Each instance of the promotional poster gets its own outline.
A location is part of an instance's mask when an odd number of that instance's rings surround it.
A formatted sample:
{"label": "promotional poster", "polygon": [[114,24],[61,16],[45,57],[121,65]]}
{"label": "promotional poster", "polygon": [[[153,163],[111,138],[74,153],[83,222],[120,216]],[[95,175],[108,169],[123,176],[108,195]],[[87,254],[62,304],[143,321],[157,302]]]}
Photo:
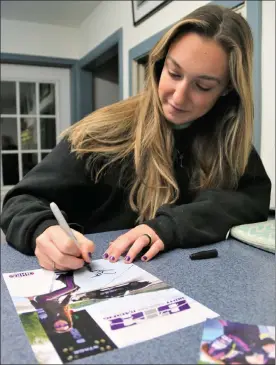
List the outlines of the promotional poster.
{"label": "promotional poster", "polygon": [[64,363],[135,344],[144,341],[202,322],[209,318],[218,317],[216,313],[133,264],[127,265],[121,262],[111,263],[105,260],[94,260],[91,272],[84,268],[78,271],[55,273],[41,269],[16,273],[7,273],[3,274],[8,289],[27,336],[37,359],[39,363],[46,364]]}

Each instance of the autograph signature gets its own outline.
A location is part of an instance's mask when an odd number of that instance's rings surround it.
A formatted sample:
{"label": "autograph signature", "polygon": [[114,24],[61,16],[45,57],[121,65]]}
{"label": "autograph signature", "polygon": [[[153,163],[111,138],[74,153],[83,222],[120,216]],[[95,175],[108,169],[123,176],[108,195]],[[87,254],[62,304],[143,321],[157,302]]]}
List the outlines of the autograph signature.
{"label": "autograph signature", "polygon": [[102,269],[98,269],[96,270],[92,270],[92,278],[97,277],[98,277],[105,274],[109,274],[113,275],[117,273],[116,272],[114,269],[105,269],[107,270]]}

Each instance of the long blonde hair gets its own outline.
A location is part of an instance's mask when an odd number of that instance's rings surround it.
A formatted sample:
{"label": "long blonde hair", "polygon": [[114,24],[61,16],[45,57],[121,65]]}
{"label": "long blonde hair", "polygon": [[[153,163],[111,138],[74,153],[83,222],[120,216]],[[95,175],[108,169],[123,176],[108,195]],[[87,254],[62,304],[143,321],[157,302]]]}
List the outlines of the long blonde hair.
{"label": "long blonde hair", "polygon": [[174,203],[179,195],[179,189],[174,175],[173,164],[173,156],[174,140],[171,126],[165,120],[158,94],[158,83],[166,55],[170,46],[174,40],[188,32],[195,32],[215,40],[225,49],[229,56],[230,81],[232,89],[228,95],[220,98],[214,108],[221,108],[214,112],[212,133],[201,133],[195,137],[192,148],[191,189],[197,191],[210,188],[234,188],[246,167],[252,144],[253,116],[252,69],[253,42],[250,27],[244,18],[232,10],[216,5],[206,5],[197,9],[179,21],[167,31],[151,51],[149,57],[146,82],[144,91],[138,95],[95,111],[82,119],[64,132],[63,136],[67,137],[78,157],[89,154],[89,168],[91,169],[98,158],[103,157],[105,162],[97,172],[95,178],[97,182],[103,171],[111,164],[118,162],[122,165],[131,163],[135,172],[129,187],[129,200],[131,208],[138,213],[138,222],[153,218],[161,205]]}

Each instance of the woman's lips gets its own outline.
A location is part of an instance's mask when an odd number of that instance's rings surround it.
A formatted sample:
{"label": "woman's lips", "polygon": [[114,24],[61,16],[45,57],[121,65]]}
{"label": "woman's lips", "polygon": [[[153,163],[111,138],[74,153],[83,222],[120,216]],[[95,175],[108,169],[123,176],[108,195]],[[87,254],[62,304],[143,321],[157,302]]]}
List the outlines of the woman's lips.
{"label": "woman's lips", "polygon": [[179,108],[169,103],[168,102],[169,105],[174,111],[179,112],[186,112],[188,111]]}

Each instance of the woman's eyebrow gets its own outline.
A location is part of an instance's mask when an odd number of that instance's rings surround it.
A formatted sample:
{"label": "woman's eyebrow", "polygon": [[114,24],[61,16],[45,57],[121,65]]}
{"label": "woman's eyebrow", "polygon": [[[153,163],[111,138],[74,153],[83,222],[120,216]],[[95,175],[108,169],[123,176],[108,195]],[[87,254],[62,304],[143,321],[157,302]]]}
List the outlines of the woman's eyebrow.
{"label": "woman's eyebrow", "polygon": [[220,79],[217,78],[213,76],[203,75],[199,75],[198,78],[204,79],[208,80],[215,81],[219,84],[221,83]]}
{"label": "woman's eyebrow", "polygon": [[[221,82],[222,81],[218,78],[213,76],[207,75],[200,75],[196,77],[198,78],[207,80],[216,81],[219,85]],[[182,70],[181,66],[169,55],[168,54],[167,59],[169,59],[178,69]]]}
{"label": "woman's eyebrow", "polygon": [[170,62],[171,60],[173,64],[178,68],[182,70],[181,66],[169,55],[167,57],[168,60],[169,58]]}

